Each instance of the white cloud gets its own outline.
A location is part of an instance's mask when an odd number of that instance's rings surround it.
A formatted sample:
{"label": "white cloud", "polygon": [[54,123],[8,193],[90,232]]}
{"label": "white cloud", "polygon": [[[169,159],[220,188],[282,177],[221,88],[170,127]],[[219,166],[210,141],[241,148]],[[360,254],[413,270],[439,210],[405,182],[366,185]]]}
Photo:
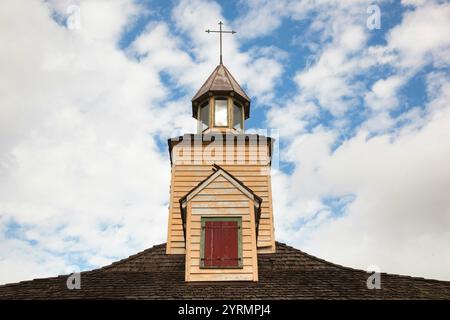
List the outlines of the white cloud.
{"label": "white cloud", "polygon": [[276,105],[270,108],[267,113],[267,117],[270,121],[270,126],[278,129],[283,137],[292,137],[299,133],[304,131],[310,120],[316,118],[318,115],[319,108],[315,103],[304,100],[298,97],[288,101],[282,106]]}
{"label": "white cloud", "polygon": [[[208,2],[200,0],[192,1],[181,0],[175,7],[172,15],[179,30],[188,36],[191,41],[191,49],[197,59],[197,64],[194,69],[188,69],[183,76],[191,79],[191,83],[195,83],[197,89],[211,72],[211,67],[219,63],[218,35],[214,34],[205,34],[206,29],[217,29],[217,21],[223,21],[224,28],[228,29],[233,27],[222,15],[220,7],[216,2]],[[235,78],[239,79],[239,83],[246,87],[249,95],[257,98],[259,102],[270,103],[273,97],[273,90],[276,82],[280,77],[283,69],[280,61],[285,57],[280,50],[275,50],[268,48],[253,48],[246,52],[242,52],[239,47],[239,41],[244,30],[238,30],[236,35],[225,35],[223,41],[223,61]]]}
{"label": "white cloud", "polygon": [[[449,63],[448,38],[449,4],[427,3],[405,13],[403,21],[389,33],[386,46],[366,47],[369,35],[365,29],[365,1],[338,2],[324,1],[249,2],[247,13],[233,21],[224,20],[219,4],[202,1],[180,1],[171,14],[177,30],[170,29],[167,22],[153,21],[125,52],[118,49],[117,41],[143,8],[130,1],[81,1],[81,30],[69,30],[50,19],[52,9],[64,16],[68,2],[11,1],[3,5],[0,17],[0,140],[0,283],[66,272],[68,265],[79,258],[92,265],[103,264],[165,239],[166,233],[169,168],[167,155],[160,153],[156,137],[193,131],[195,125],[190,116],[188,97],[163,101],[174,90],[195,91],[218,62],[218,42],[215,35],[204,34],[204,29],[215,27],[218,20],[222,20],[227,28],[238,28],[238,34],[224,38],[224,62],[235,76],[261,102],[274,105],[267,114],[270,127],[279,128],[287,145],[282,157],[294,167],[292,175],[276,171],[273,178],[276,232],[278,238],[326,259],[356,267],[378,264],[385,271],[448,279],[450,210],[445,191],[449,189],[450,174],[445,161],[449,158],[450,85],[446,72],[436,70],[426,76],[428,103],[424,106],[416,106],[397,118],[391,118],[389,111],[399,105],[399,89],[427,63],[441,68]],[[239,46],[246,39],[270,34],[287,17],[295,21],[313,12],[318,15],[306,32],[315,33],[315,44],[308,35],[304,46],[315,49],[306,69],[297,71],[295,79],[299,89],[284,103],[274,100],[274,88],[284,69],[287,54],[278,48],[253,46],[244,53]],[[355,107],[362,113],[371,110],[353,138],[349,138],[333,151],[336,141],[350,122],[345,113]],[[369,86],[357,78],[382,65],[393,67],[392,73]],[[343,216],[337,216],[324,198],[343,199]],[[322,110],[329,111],[335,119],[327,126],[315,126]],[[20,237],[6,237],[12,221],[20,224]],[[175,86],[168,88],[160,81],[160,72],[169,75]],[[400,122],[405,124],[401,130],[395,128]],[[373,131],[379,135],[367,139]]]}
{"label": "white cloud", "polygon": [[450,58],[450,3],[437,4],[431,1],[427,5],[419,7],[413,11],[407,12],[404,16],[401,24],[395,27],[390,33],[387,38],[389,48],[398,51],[400,57],[399,64],[406,68],[419,68],[424,65],[431,62],[438,64],[444,63],[448,65]]}
{"label": "white cloud", "polygon": [[367,132],[376,133],[381,133],[386,132],[394,126],[396,122],[389,114],[389,112],[383,111],[384,112],[379,112],[375,115],[370,117],[366,120],[362,126],[363,129],[369,131]]}
{"label": "white cloud", "polygon": [[242,37],[247,38],[252,38],[269,34],[280,26],[283,17],[291,11],[287,10],[288,1],[265,1],[253,0],[251,1],[241,1],[240,7],[246,10],[246,13],[237,19],[236,24],[237,28],[242,31]]}
{"label": "white cloud", "polygon": [[[431,114],[426,124],[419,130],[413,126],[406,126],[398,133],[381,135],[367,140],[367,131],[361,130],[357,136],[347,141],[332,153],[330,148],[334,138],[322,130],[296,138],[289,147],[289,159],[297,164],[294,173],[281,184],[274,182],[277,232],[284,240],[295,244],[306,251],[335,262],[364,269],[371,264],[379,265],[383,271],[450,280],[448,270],[450,255],[447,249],[450,242],[450,205],[447,192],[450,187],[450,171],[447,164],[450,154],[450,107]],[[326,212],[326,208],[317,204],[310,210],[304,206],[326,196],[340,197],[352,193],[356,199],[346,208],[344,217],[336,217],[332,215],[320,216],[299,229],[292,228],[292,223],[302,216],[310,217],[317,213]],[[284,194],[283,199],[278,198],[277,194]]]}
{"label": "white cloud", "polygon": [[402,5],[407,6],[418,6],[423,5],[429,0],[403,0],[401,1]]}
{"label": "white cloud", "polygon": [[297,36],[303,40],[299,41],[302,47],[313,48],[314,55],[310,60],[314,62],[303,70],[296,73],[295,80],[299,88],[300,96],[294,100],[309,104],[315,104],[335,115],[341,115],[354,106],[357,102],[355,98],[360,92],[359,84],[353,82],[353,77],[369,67],[362,65],[367,61],[361,61],[357,58],[352,58],[355,54],[364,49],[368,37],[365,28],[365,10],[367,3],[363,1],[349,1],[344,3],[333,1],[312,2],[308,1],[252,1],[245,4],[245,15],[238,19],[238,24],[247,31],[245,36],[251,38],[269,34],[281,25],[282,19],[288,17],[295,22],[312,15],[313,19],[310,25]]}
{"label": "white cloud", "polygon": [[430,72],[427,76],[427,81],[426,79],[427,87],[427,94],[430,101],[429,109],[433,112],[436,112],[440,110],[448,107],[448,101],[450,101],[450,77],[448,73],[442,72]]}
{"label": "white cloud", "polygon": [[25,242],[18,240],[6,239],[2,236],[0,236],[0,263],[2,272],[0,272],[0,284],[9,283],[38,277],[51,276],[55,276],[61,273],[69,267],[64,257],[58,257],[43,250],[37,250]]}
{"label": "white cloud", "polygon": [[[74,262],[95,266],[166,240],[170,166],[166,152],[160,153],[157,136],[165,137],[193,131],[195,124],[190,115],[189,98],[183,96],[175,100],[166,100],[172,90],[183,89],[193,93],[211,71],[217,60],[217,39],[204,33],[205,27],[213,27],[220,17],[220,7],[216,4],[183,2],[175,8],[174,17],[202,35],[194,47],[186,48],[186,42],[170,31],[165,22],[152,22],[124,52],[117,47],[121,36],[136,19],[142,7],[131,1],[80,1],[81,29],[67,29],[64,22],[68,2],[11,1],[4,5],[0,15],[0,36],[4,39],[0,52],[1,75],[0,85],[0,226],[5,230],[17,228],[20,235],[9,236],[1,242],[7,249],[0,258],[1,282],[9,282],[67,272],[66,267]],[[242,70],[236,77],[250,88],[249,92],[270,98],[276,78],[280,76],[282,54],[279,50],[254,48],[247,53],[239,52],[237,40],[231,39],[226,44],[225,56],[236,56],[229,64],[231,71]],[[168,89],[160,79],[160,72],[168,73],[176,85]],[[17,268],[15,273],[6,271],[27,260],[29,269]],[[205,14],[213,24],[205,25],[205,20],[198,15]],[[265,77],[255,77],[268,67]],[[55,11],[58,16],[58,23],[51,18]],[[192,36],[191,31],[178,29]],[[175,17],[180,10],[183,17]],[[200,13],[193,10],[203,8]]]}
{"label": "white cloud", "polygon": [[200,80],[196,79],[195,83],[187,71],[192,69],[194,65],[193,61],[187,53],[180,49],[181,40],[173,36],[170,32],[166,23],[161,22],[159,23],[151,23],[147,26],[146,31],[137,38],[131,45],[129,50],[130,54],[135,54],[143,56],[143,62],[150,68],[154,69],[159,72],[162,71],[169,72],[178,76],[177,81],[179,86],[186,86],[194,88],[194,86]]}
{"label": "white cloud", "polygon": [[[313,105],[332,114],[336,118],[335,125],[341,123],[347,112],[358,106],[364,113],[360,100],[364,98],[365,106],[371,109],[373,118],[368,120],[365,128],[387,130],[398,122],[385,111],[394,109],[400,102],[399,91],[427,62],[439,67],[447,66],[450,60],[449,47],[449,5],[431,2],[412,11],[406,11],[401,23],[388,32],[386,39],[388,45],[367,47],[366,42],[370,34],[365,29],[364,17],[361,13],[367,4],[359,1],[340,5],[328,1],[308,7],[310,11],[316,10],[320,13],[310,28],[316,28],[316,38],[324,39],[320,50],[313,50],[312,63],[306,68],[297,72],[294,79],[298,86],[298,96],[287,102],[288,105],[295,101],[300,102],[295,111],[289,108],[296,121],[287,119],[287,124],[292,123],[289,127],[284,126],[286,131],[297,132],[299,128],[304,128],[311,121],[310,112],[298,117],[299,111],[306,105]],[[381,66],[388,66],[393,69],[389,76],[377,80],[368,91],[367,75],[377,72]],[[269,112],[269,120],[275,124],[280,122],[272,116],[278,112]],[[433,23],[428,23],[429,17],[433,17]]]}
{"label": "white cloud", "polygon": [[[363,132],[337,150],[318,170],[316,174],[326,178],[325,186],[332,184],[341,193],[350,192],[356,194],[356,200],[349,207],[345,216],[335,220],[310,233],[304,243],[304,247],[321,256],[326,256],[337,262],[362,268],[370,264],[379,265],[384,271],[425,276],[434,278],[449,279],[448,268],[450,257],[446,249],[450,241],[448,230],[450,223],[450,204],[446,193],[450,186],[450,172],[446,163],[450,155],[450,131],[447,124],[450,120],[450,108],[444,112],[432,118],[426,126],[418,131],[406,129],[393,140],[389,135],[380,136],[367,141]],[[329,243],[333,243],[331,252]]]}
{"label": "white cloud", "polygon": [[111,43],[119,37],[124,30],[125,26],[131,22],[138,13],[143,8],[128,0],[117,0],[112,2],[107,0],[99,0],[95,1],[80,1],[81,30],[80,28],[81,33],[91,41],[107,41]]}
{"label": "white cloud", "polygon": [[399,103],[398,98],[398,91],[405,82],[405,78],[397,75],[385,79],[381,79],[375,82],[372,87],[371,91],[365,95],[365,101],[366,105],[376,111],[383,110],[388,110],[396,107]]}
{"label": "white cloud", "polygon": [[[313,63],[296,74],[297,94],[282,106],[275,106],[267,115],[270,125],[281,127],[282,138],[287,145],[280,156],[294,168],[291,175],[280,173],[274,176],[274,200],[277,237],[324,259],[364,269],[369,265],[379,265],[382,271],[449,280],[450,256],[448,252],[450,220],[450,203],[445,191],[449,189],[450,173],[445,162],[450,158],[449,106],[450,92],[448,76],[444,71],[429,72],[426,78],[428,99],[425,105],[413,106],[395,118],[388,113],[402,103],[399,93],[409,80],[426,65],[441,67],[448,65],[448,4],[428,3],[404,14],[403,21],[387,34],[387,45],[367,47],[366,41],[368,36],[359,26],[364,24],[353,16],[361,5],[337,7],[335,12],[322,11],[319,22],[314,24],[320,37],[326,37],[329,41],[313,52]],[[353,107],[358,107],[357,113],[365,119],[360,126],[355,128],[355,136],[346,137],[337,148],[336,143],[352,120],[346,113]],[[319,109],[330,111],[336,120],[328,126],[315,126],[320,116]],[[349,199],[339,213],[325,199]],[[377,67],[387,66],[391,72],[376,80]]]}
{"label": "white cloud", "polygon": [[[79,256],[88,266],[131,254],[156,242],[163,242],[166,236],[167,210],[170,170],[167,154],[161,155],[154,135],[161,132],[170,132],[180,124],[189,125],[189,108],[173,102],[163,103],[161,99],[166,96],[167,90],[159,79],[158,70],[127,57],[117,46],[122,30],[134,17],[137,7],[131,2],[81,2],[82,24],[80,30],[70,30],[54,22],[51,17],[51,7],[44,3],[35,1],[12,1],[3,5],[0,15],[0,37],[5,40],[0,51],[0,155],[0,222],[5,230],[12,223],[27,227],[20,239],[10,238],[4,239],[0,266],[1,282],[19,281],[31,277],[48,276],[65,272],[64,268]],[[29,268],[12,268],[17,264],[24,264],[25,259]],[[182,61],[183,54],[176,51],[175,60]]]}
{"label": "white cloud", "polygon": [[359,4],[354,7],[346,6],[336,8],[332,11],[324,11],[319,19],[326,21],[318,31],[322,36],[331,38],[330,42],[322,46],[322,50],[315,52],[314,63],[304,70],[299,71],[295,76],[295,80],[298,85],[300,94],[305,101],[317,101],[320,107],[328,111],[335,116],[341,116],[358,103],[357,99],[361,91],[361,84],[355,78],[374,63],[368,63],[367,59],[361,59],[365,52],[365,46],[368,36],[361,18],[361,14],[355,14],[354,11],[363,10]]}
{"label": "white cloud", "polygon": [[[320,1],[298,0],[282,0],[278,1],[262,0],[252,0],[248,1],[241,1],[239,8],[243,11],[242,15],[238,17],[235,23],[239,28],[245,31],[243,37],[248,38],[254,38],[269,35],[282,25],[283,19],[288,18],[294,21],[299,21],[306,18],[312,13],[317,15],[312,23],[315,28],[321,29],[327,27],[324,23],[324,19],[328,20],[329,16],[333,16],[333,12],[340,9],[353,10],[356,8],[360,9],[367,5],[367,1],[363,0],[354,0],[342,2],[331,0]],[[365,11],[358,11],[360,13]]]}

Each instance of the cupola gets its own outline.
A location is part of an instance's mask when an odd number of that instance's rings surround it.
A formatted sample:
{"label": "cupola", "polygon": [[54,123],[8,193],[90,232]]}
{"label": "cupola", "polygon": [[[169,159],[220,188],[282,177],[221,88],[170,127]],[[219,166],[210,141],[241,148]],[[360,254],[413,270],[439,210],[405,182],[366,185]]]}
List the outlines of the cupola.
{"label": "cupola", "polygon": [[214,70],[192,99],[192,107],[193,117],[198,120],[198,133],[205,133],[213,131],[240,133],[244,133],[244,121],[249,118],[250,112],[250,99],[226,67],[221,62]]}

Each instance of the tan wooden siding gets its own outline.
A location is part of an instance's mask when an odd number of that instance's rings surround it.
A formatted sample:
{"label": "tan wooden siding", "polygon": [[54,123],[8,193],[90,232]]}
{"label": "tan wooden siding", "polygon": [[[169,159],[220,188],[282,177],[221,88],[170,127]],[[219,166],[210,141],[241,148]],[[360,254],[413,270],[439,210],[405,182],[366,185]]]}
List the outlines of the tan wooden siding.
{"label": "tan wooden siding", "polygon": [[243,163],[244,164],[258,164],[267,165],[270,161],[268,146],[263,144],[254,146],[246,144],[246,145],[239,146],[216,144],[212,143],[198,146],[194,146],[179,144],[172,149],[172,160],[175,165],[190,164],[190,163],[201,164],[201,163],[210,164],[219,162],[224,163],[228,161],[235,164]]}
{"label": "tan wooden siding", "polygon": [[[203,189],[188,202],[187,220],[186,263],[186,281],[258,281],[256,237],[254,214],[253,201],[244,196],[236,200],[230,200],[228,193],[216,194],[211,194],[211,190],[216,190],[213,184],[217,182],[215,181]],[[235,269],[224,268],[224,269],[200,268],[201,238],[201,219],[208,216],[215,217],[241,217],[242,221],[242,249],[243,267]],[[207,207],[203,206],[208,203],[203,200],[203,197],[215,197],[214,206]],[[232,184],[221,177],[217,177],[218,183],[226,184],[230,188],[235,188]]]}
{"label": "tan wooden siding", "polygon": [[[214,161],[241,181],[262,199],[260,226],[257,245],[262,251],[267,252],[268,246],[271,253],[275,250],[275,243],[273,223],[272,200],[270,174],[270,165],[266,164],[232,164]],[[213,172],[211,164],[199,163],[201,164],[178,164],[175,160],[172,169],[172,174],[169,209],[169,224],[167,252],[175,254],[184,253],[184,240],[183,235],[176,234],[173,232],[182,230],[182,226],[179,203],[179,199],[185,195]],[[202,213],[207,213],[209,208],[214,208],[219,206],[216,202],[224,201],[239,202],[246,198],[241,192],[223,178],[219,178],[218,180],[211,184],[208,193],[200,192],[192,201],[200,205],[194,205],[194,212],[201,210]],[[261,148],[258,150],[253,147],[245,152],[247,154],[263,153],[268,154],[267,148]],[[240,214],[239,207],[230,207],[235,214]],[[201,148],[194,149],[196,154],[201,152]],[[218,200],[217,195],[221,195],[223,200]],[[177,153],[177,145],[173,150]],[[233,154],[240,151],[232,150]],[[229,209],[227,213],[231,213]]]}

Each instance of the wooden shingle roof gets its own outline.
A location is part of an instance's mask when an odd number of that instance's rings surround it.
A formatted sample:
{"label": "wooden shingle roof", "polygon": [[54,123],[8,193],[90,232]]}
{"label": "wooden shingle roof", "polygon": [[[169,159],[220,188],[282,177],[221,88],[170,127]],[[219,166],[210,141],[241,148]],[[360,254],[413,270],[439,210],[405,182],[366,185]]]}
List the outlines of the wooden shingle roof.
{"label": "wooden shingle roof", "polygon": [[421,278],[381,273],[381,289],[367,289],[366,282],[369,274],[364,271],[340,266],[317,258],[281,243],[276,243],[276,254],[258,254],[259,282],[197,283],[185,283],[184,278],[184,255],[165,255],[165,244],[158,245],[105,267],[91,271],[81,273],[81,290],[67,290],[66,285],[67,276],[39,279],[0,286],[0,299],[450,299],[450,282],[425,279]]}
{"label": "wooden shingle roof", "polygon": [[229,92],[233,91],[249,102],[250,99],[229,71],[223,64],[219,64],[214,70],[192,99],[193,102],[206,93],[210,91],[217,92]]}

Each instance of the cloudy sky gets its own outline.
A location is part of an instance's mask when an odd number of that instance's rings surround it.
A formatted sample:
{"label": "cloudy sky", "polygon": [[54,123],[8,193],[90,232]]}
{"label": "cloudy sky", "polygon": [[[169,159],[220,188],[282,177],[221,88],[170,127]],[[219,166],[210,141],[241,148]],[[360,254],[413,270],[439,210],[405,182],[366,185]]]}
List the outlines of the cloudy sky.
{"label": "cloudy sky", "polygon": [[[1,2],[0,17],[0,283],[50,276],[102,266],[166,240],[170,169],[166,145],[167,138],[196,130],[195,122],[190,116],[190,99],[218,62],[218,38],[203,31],[217,26],[219,19],[239,33],[224,38],[224,62],[252,98],[252,116],[246,128],[279,130],[279,164],[273,174],[276,239],[330,261],[362,269],[374,264],[387,272],[450,280],[450,5],[444,1],[326,1],[259,1],[255,0],[221,3],[212,1],[5,0]],[[374,11],[368,5],[377,3],[381,16],[381,28],[367,28]]]}

